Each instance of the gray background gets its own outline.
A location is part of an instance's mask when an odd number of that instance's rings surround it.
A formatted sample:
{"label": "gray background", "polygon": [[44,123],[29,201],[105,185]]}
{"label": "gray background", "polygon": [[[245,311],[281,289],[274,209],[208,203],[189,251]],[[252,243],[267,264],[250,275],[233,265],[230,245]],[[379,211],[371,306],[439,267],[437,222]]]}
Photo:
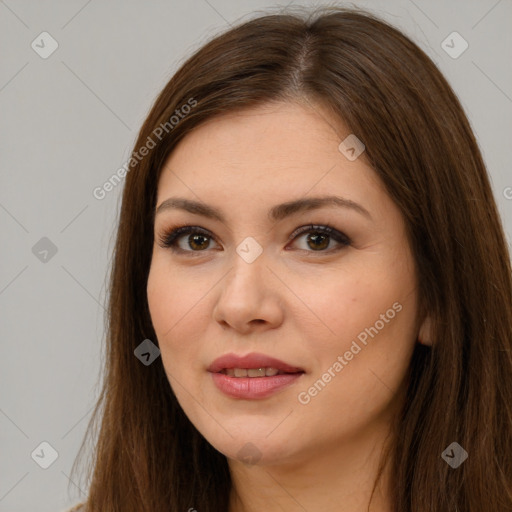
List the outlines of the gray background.
{"label": "gray background", "polygon": [[[69,1],[0,0],[0,48],[1,162],[0,223],[2,230],[2,264],[0,270],[1,337],[2,341],[0,412],[1,446],[0,471],[0,511],[59,511],[82,498],[88,490],[69,480],[70,471],[99,390],[104,326],[105,280],[110,261],[122,183],[100,201],[92,197],[93,188],[100,186],[127,160],[139,128],[154,99],[182,61],[207,40],[240,19],[250,19],[259,9],[274,12],[287,5],[317,5],[317,2],[268,2],[252,0],[128,1],[73,0]],[[357,2],[402,29],[427,52],[452,84],[468,115],[485,158],[508,238],[512,227],[511,135],[512,131],[512,71],[511,0],[454,1],[396,0]],[[440,43],[455,30],[470,44],[467,50],[455,60],[446,53]],[[49,42],[38,37],[45,30],[58,42],[58,49],[45,60],[31,47],[33,40],[48,51]],[[42,469],[30,455],[35,451],[49,462],[50,450],[38,446],[46,440],[59,455],[47,469]],[[58,252],[40,253],[48,244],[49,239]]]}

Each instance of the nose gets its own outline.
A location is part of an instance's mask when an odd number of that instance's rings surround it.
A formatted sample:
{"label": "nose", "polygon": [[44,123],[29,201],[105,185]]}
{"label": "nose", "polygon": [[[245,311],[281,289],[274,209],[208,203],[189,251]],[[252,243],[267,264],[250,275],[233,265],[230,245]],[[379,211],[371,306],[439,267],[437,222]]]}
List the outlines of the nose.
{"label": "nose", "polygon": [[266,259],[262,253],[255,261],[249,263],[237,254],[234,258],[234,264],[217,288],[219,292],[213,312],[213,319],[220,324],[223,329],[232,329],[245,334],[255,330],[261,331],[278,327],[282,323],[284,315],[283,310],[284,302],[280,296],[283,286],[281,282],[267,266]]}

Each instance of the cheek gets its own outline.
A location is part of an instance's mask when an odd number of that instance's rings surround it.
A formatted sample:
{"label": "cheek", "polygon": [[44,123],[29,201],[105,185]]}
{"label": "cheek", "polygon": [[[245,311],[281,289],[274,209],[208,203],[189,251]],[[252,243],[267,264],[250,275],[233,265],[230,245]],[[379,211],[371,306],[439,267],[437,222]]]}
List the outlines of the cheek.
{"label": "cheek", "polygon": [[187,314],[197,304],[196,309],[200,307],[199,300],[204,293],[204,286],[200,285],[199,280],[180,272],[166,260],[165,256],[156,255],[153,259],[148,278],[147,291],[148,303],[156,334],[167,334],[170,338]]}
{"label": "cheek", "polygon": [[[332,350],[334,344],[336,349],[342,349],[346,343],[357,337],[360,333],[380,319],[380,315],[391,309],[394,303],[403,300],[406,295],[405,290],[411,288],[412,284],[408,281],[409,277],[404,275],[400,278],[386,262],[376,258],[363,260],[363,257],[358,255],[358,261],[346,262],[344,268],[338,268],[322,275],[316,274],[315,278],[303,277],[298,290],[302,311],[300,316],[296,312],[296,318],[301,318],[301,329],[307,337],[315,341],[316,349]],[[392,309],[390,316],[394,314]]]}
{"label": "cheek", "polygon": [[215,282],[211,275],[201,277],[196,270],[194,276],[186,272],[181,271],[167,262],[164,257],[157,257],[153,260],[148,278],[147,291],[148,305],[154,329],[158,339],[163,364],[167,373],[174,375],[181,380],[199,368],[202,363],[199,352],[204,330],[203,326],[207,325],[202,319],[208,318],[204,309],[208,298],[204,296],[214,286]]}
{"label": "cheek", "polygon": [[[204,393],[204,379],[199,378],[202,374],[206,375],[201,349],[205,336],[204,332],[207,325],[205,307],[205,294],[214,284],[211,276],[204,276],[204,284],[200,279],[171,267],[163,258],[156,258],[152,263],[148,279],[147,292],[149,308],[154,329],[158,339],[162,362],[169,384],[180,406],[197,428],[205,423],[204,410],[199,404],[207,404]],[[200,430],[207,434],[209,427]]]}
{"label": "cheek", "polygon": [[[416,308],[416,295],[410,292],[414,290],[414,274],[408,271],[404,261],[396,262],[388,258],[371,255],[367,257],[361,256],[350,265],[346,261],[346,267],[315,281],[306,279],[301,282],[301,297],[310,310],[302,315],[300,328],[309,344],[314,368],[313,382],[325,375],[325,380],[330,379],[329,369],[337,375],[328,383],[329,391],[316,403],[316,407],[326,406],[331,400],[337,402],[341,396],[352,412],[381,407],[389,398],[390,390],[397,391],[409,364],[413,348]],[[342,357],[344,362],[340,363],[338,356]]]}
{"label": "cheek", "polygon": [[177,301],[175,290],[175,283],[172,282],[171,276],[166,273],[159,262],[153,259],[148,278],[147,289],[147,296],[149,309],[154,329],[158,337],[163,333],[170,329],[175,321]]}
{"label": "cheek", "polygon": [[[304,421],[309,421],[323,430],[326,436],[334,439],[342,432],[350,436],[368,424],[388,415],[393,399],[399,392],[412,355],[416,305],[413,298],[398,294],[394,289],[390,293],[374,294],[371,300],[355,293],[344,300],[338,309],[338,316],[332,318],[330,327],[336,334],[326,338],[318,334],[307,337],[310,347],[313,372],[297,392],[298,409],[303,415]],[[326,424],[325,418],[330,418]]]}

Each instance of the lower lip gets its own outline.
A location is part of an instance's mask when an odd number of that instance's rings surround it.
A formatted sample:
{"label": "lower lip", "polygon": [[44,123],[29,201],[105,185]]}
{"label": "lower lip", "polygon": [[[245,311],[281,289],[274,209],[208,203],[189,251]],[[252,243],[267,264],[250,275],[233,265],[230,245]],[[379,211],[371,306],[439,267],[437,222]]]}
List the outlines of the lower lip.
{"label": "lower lip", "polygon": [[260,399],[265,398],[290,385],[299,379],[304,373],[284,374],[266,377],[233,377],[220,373],[212,373],[213,380],[218,389],[227,395],[231,397],[243,399]]}

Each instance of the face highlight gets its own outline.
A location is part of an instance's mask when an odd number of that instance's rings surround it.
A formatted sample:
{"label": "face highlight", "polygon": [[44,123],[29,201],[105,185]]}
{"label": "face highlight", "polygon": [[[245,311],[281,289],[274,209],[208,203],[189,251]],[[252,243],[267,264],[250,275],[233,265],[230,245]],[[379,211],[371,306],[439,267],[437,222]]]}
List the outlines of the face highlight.
{"label": "face highlight", "polygon": [[[385,432],[395,411],[416,339],[417,286],[415,266],[406,236],[404,220],[363,155],[351,162],[337,147],[351,133],[318,105],[313,109],[288,102],[232,113],[209,120],[185,137],[168,158],[158,183],[155,240],[147,288],[149,307],[169,383],[186,415],[206,439],[232,461],[247,455],[259,464],[297,463],[316,453],[333,451],[363,438],[374,439]],[[266,398],[235,398],[216,387],[212,373],[207,370],[215,359],[229,352],[242,356],[256,351],[302,369],[304,373]],[[330,197],[325,203],[304,200]],[[188,226],[189,230],[173,231]]]}

